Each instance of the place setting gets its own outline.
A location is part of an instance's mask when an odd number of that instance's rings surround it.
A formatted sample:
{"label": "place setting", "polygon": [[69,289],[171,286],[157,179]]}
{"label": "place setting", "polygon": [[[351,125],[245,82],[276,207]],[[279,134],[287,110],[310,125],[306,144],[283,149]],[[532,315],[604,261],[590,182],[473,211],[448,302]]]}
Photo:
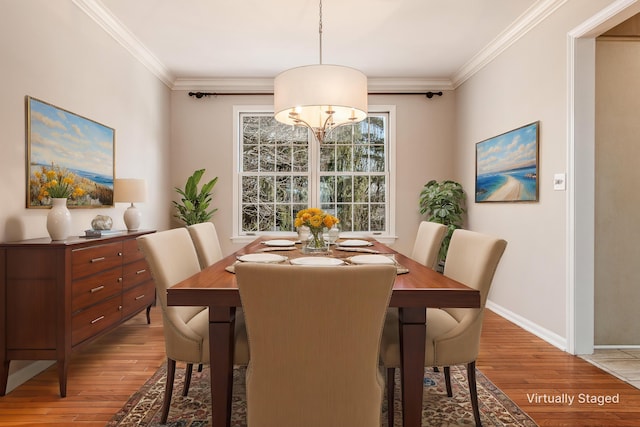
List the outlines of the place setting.
{"label": "place setting", "polygon": [[225,267],[225,270],[231,273],[235,273],[235,266],[241,262],[262,263],[276,264],[284,262],[288,260],[289,258],[285,256],[277,254],[270,253],[254,252],[256,253],[251,253],[240,255],[236,257],[237,260],[231,265]]}
{"label": "place setting", "polygon": [[282,251],[288,251],[296,249],[296,243],[300,243],[292,240],[284,239],[271,239],[273,240],[268,240],[260,242],[267,247],[258,250],[259,252]]}
{"label": "place setting", "polygon": [[395,265],[397,274],[401,274],[408,273],[409,269],[397,263],[394,254],[370,254],[366,255],[355,255],[345,259],[346,262],[353,265]]}
{"label": "place setting", "polygon": [[375,254],[381,253],[379,251],[374,249],[368,248],[368,246],[373,246],[373,243],[369,241],[360,239],[347,239],[340,241],[336,241],[335,246],[335,250],[350,252],[355,252]]}

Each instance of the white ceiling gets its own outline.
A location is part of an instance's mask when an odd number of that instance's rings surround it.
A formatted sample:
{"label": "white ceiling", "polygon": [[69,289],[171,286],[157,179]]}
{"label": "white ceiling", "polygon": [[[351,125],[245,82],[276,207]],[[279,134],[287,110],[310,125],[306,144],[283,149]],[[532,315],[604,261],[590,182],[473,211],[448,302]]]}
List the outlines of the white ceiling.
{"label": "white ceiling", "polygon": [[[261,79],[269,82],[280,72],[292,67],[319,63],[319,1],[314,0],[73,0],[158,75],[170,86],[206,81],[215,82]],[[322,11],[323,19],[323,63],[350,66],[363,71],[370,79],[412,82],[417,86],[446,88],[454,87],[462,81],[472,68],[477,67],[522,34],[562,1],[558,0],[323,0]]]}

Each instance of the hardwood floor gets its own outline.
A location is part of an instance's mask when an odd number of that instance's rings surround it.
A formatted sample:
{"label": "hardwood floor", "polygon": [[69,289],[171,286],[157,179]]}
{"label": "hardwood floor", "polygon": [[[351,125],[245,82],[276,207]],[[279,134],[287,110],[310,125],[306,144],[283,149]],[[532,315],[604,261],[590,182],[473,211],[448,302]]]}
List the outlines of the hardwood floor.
{"label": "hardwood floor", "polygon": [[[637,389],[575,356],[568,355],[491,312],[486,312],[480,355],[477,364],[478,368],[536,421],[540,426],[638,426],[640,418],[640,390]],[[158,307],[154,307],[151,312],[152,324],[147,326],[144,314],[137,316],[114,331],[73,355],[69,370],[67,398],[59,398],[56,367],[52,367],[0,399],[0,426],[32,425],[51,426],[67,426],[73,423],[85,426],[104,426],[124,404],[132,393],[138,390],[165,360],[161,318]],[[619,402],[602,405],[577,402],[581,393],[601,398],[619,395]],[[547,399],[565,396],[574,398],[573,404],[563,403],[544,403],[544,395]],[[530,401],[537,396],[538,402]]]}
{"label": "hardwood floor", "polygon": [[70,362],[66,398],[60,398],[56,366],[53,366],[0,399],[0,426],[12,426],[25,425],[68,426],[72,424],[103,427],[125,403],[165,361],[164,344],[161,315],[159,307],[151,307],[151,325],[147,325],[145,312],[141,313],[116,329],[74,354]]}
{"label": "hardwood floor", "polygon": [[[607,373],[578,357],[567,354],[488,310],[484,320],[480,354],[477,363],[478,368],[541,426],[640,426],[640,390]],[[619,396],[619,403],[604,404],[579,402],[579,397],[593,396],[597,399]],[[573,404],[563,403],[545,403],[544,396],[548,398],[573,398]],[[539,400],[529,401],[537,396]]]}

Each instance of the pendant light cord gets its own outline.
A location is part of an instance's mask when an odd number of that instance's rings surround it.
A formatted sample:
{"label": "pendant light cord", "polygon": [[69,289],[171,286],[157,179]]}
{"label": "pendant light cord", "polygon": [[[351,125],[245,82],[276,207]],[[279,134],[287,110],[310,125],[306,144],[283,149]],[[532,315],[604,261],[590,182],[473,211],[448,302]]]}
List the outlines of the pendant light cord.
{"label": "pendant light cord", "polygon": [[323,30],[322,25],[322,0],[320,0],[319,5],[319,63],[321,66],[322,62],[322,34]]}

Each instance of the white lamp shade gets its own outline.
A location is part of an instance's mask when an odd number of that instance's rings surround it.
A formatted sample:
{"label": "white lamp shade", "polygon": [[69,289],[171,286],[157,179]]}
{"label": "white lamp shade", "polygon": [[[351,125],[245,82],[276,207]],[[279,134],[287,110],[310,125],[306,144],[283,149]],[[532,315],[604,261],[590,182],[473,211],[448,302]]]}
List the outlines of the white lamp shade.
{"label": "white lamp shade", "polygon": [[129,178],[125,179],[114,179],[114,202],[124,202],[128,203],[139,202],[144,202],[146,199],[146,181],[143,179],[134,179]]}
{"label": "white lamp shade", "polygon": [[[366,118],[368,107],[367,78],[361,71],[352,68],[334,65],[324,65],[320,64],[298,67],[283,72],[276,76],[274,83],[274,101],[275,119],[280,122],[292,125],[297,124],[297,119],[307,123],[312,128],[323,128],[328,116],[326,112],[330,110],[334,111],[333,118],[333,127],[348,123],[356,123]],[[297,117],[290,117],[291,112],[297,113]]]}

